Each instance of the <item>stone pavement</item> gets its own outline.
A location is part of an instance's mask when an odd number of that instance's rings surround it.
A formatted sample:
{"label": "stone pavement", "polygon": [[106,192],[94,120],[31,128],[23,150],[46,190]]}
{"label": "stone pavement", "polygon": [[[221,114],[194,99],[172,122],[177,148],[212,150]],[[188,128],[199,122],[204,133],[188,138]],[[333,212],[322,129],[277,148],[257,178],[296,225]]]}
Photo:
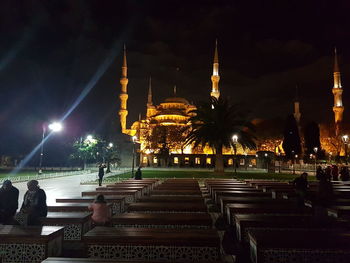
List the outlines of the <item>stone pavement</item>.
{"label": "stone pavement", "polygon": [[[93,190],[98,186],[96,185],[81,185],[80,182],[87,176],[91,176],[88,174],[83,174],[81,175],[76,175],[64,177],[48,179],[38,180],[41,188],[46,192],[47,198],[47,204],[50,205],[55,203],[56,198],[60,197],[69,196],[80,196],[82,191],[86,191]],[[14,183],[13,185],[18,188],[20,192],[19,199],[19,209],[21,206],[23,201],[23,197],[27,189],[27,182],[21,182],[19,183]],[[97,178],[97,173],[96,176]]]}

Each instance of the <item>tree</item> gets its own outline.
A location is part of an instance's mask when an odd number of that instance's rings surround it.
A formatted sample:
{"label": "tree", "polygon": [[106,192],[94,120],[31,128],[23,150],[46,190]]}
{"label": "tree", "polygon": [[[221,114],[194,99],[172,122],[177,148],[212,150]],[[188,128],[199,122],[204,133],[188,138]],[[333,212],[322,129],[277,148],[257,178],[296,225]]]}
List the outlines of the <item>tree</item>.
{"label": "tree", "polygon": [[102,148],[104,152],[103,153],[104,158],[107,165],[106,173],[110,173],[111,171],[110,166],[111,168],[111,164],[116,164],[120,165],[120,159],[118,149],[113,143],[109,143],[107,144],[105,140]]}
{"label": "tree", "polygon": [[223,147],[236,147],[232,140],[232,136],[237,133],[238,137],[238,142],[243,148],[256,149],[255,138],[253,134],[254,130],[254,126],[246,117],[246,113],[242,111],[238,105],[232,105],[226,99],[211,97],[210,103],[201,103],[197,109],[193,111],[194,115],[190,120],[192,127],[186,139],[186,145],[191,144],[195,147],[208,145],[210,147],[215,150],[215,172],[224,172],[223,157]]}
{"label": "tree", "polygon": [[317,123],[313,121],[311,121],[305,126],[304,135],[305,144],[306,152],[307,155],[314,154],[315,154],[314,148],[317,147],[317,153],[320,153],[321,151],[320,135],[320,131],[319,127]]}
{"label": "tree", "polygon": [[73,152],[71,155],[71,159],[76,160],[83,162],[83,168],[86,169],[86,163],[93,162],[107,162],[107,172],[110,172],[110,164],[113,163],[119,162],[117,147],[114,146],[113,143],[108,143],[104,140],[97,136],[89,136],[85,139],[80,138],[73,143]]}
{"label": "tree", "polygon": [[188,131],[188,126],[166,125],[156,125],[152,127],[151,131],[144,136],[145,140],[145,148],[149,150],[157,153],[161,161],[163,161],[165,166],[167,166],[169,162],[169,155],[172,150],[184,152],[183,151],[185,144],[186,135]]}
{"label": "tree", "polygon": [[282,146],[284,151],[287,158],[290,159],[294,158],[295,153],[296,154],[300,154],[301,152],[301,145],[299,133],[297,124],[295,119],[293,115],[288,115],[285,126],[284,133],[284,138]]}
{"label": "tree", "polygon": [[91,162],[96,160],[97,156],[97,140],[92,137],[89,136],[84,140],[81,138],[75,141],[72,146],[73,150],[73,152],[70,157],[72,160],[76,160],[82,162],[82,166],[85,171],[87,162]]}

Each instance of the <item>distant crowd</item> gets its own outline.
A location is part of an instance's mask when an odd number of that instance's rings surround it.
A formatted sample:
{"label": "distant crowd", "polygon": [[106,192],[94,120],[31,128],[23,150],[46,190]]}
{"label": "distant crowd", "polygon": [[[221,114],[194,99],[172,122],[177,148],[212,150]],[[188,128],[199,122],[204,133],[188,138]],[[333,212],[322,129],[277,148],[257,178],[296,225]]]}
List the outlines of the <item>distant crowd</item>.
{"label": "distant crowd", "polygon": [[292,182],[295,188],[298,206],[304,206],[305,199],[311,199],[315,201],[319,206],[327,206],[333,201],[334,197],[334,193],[333,188],[332,181],[347,181],[350,179],[348,166],[341,166],[339,170],[338,165],[333,165],[323,168],[319,165],[316,170],[316,178],[319,182],[317,191],[313,193],[310,192],[310,188],[308,180],[307,181],[308,174],[304,172]]}
{"label": "distant crowd", "polygon": [[316,178],[319,180],[321,180],[325,178],[328,180],[339,181],[337,180],[345,181],[349,181],[350,177],[349,172],[349,170],[347,166],[342,166],[341,165],[340,170],[337,165],[330,165],[332,166],[327,166],[327,167],[323,169],[321,166],[318,166],[316,172]]}

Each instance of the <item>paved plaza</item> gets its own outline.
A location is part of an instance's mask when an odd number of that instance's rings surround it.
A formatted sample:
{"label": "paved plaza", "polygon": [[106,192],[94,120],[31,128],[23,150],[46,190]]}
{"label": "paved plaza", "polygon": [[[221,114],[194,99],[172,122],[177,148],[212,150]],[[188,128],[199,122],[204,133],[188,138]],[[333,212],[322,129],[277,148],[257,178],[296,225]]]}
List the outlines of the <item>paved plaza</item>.
{"label": "paved plaza", "polygon": [[[50,205],[55,203],[56,198],[62,197],[75,196],[80,196],[82,191],[86,191],[93,190],[98,186],[94,185],[81,185],[80,182],[86,177],[92,174],[82,174],[80,175],[76,175],[57,178],[47,179],[38,180],[41,188],[46,192],[47,200],[47,204]],[[27,182],[21,182],[19,183],[14,183],[13,185],[18,188],[20,192],[19,199],[19,208],[22,204],[24,195],[27,190]]]}

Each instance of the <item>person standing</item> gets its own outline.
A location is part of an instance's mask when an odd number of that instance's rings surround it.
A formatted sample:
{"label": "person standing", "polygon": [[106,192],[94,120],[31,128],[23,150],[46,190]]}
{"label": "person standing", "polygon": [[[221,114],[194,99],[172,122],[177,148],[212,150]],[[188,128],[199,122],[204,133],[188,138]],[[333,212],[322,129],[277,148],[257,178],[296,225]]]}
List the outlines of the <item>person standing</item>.
{"label": "person standing", "polygon": [[340,170],[340,175],[339,177],[341,181],[348,181],[350,179],[348,167],[344,166],[342,166]]}
{"label": "person standing", "polygon": [[5,224],[17,224],[17,223],[14,219],[14,215],[15,215],[18,208],[18,204],[19,190],[15,187],[13,186],[11,181],[6,179],[3,183],[2,187],[0,189],[0,223]]}
{"label": "person standing", "polygon": [[323,177],[324,177],[324,172],[321,166],[318,166],[316,172],[316,179],[319,180]]}
{"label": "person standing", "polygon": [[309,187],[307,179],[308,174],[304,172],[292,182],[295,188],[295,190],[297,197],[297,204],[299,207],[303,207],[304,205],[305,198],[307,195],[308,187]]}
{"label": "person standing", "polygon": [[331,166],[331,170],[332,180],[334,181],[338,181],[339,172],[338,167],[337,165],[333,165]]}
{"label": "person standing", "polygon": [[98,175],[99,179],[99,186],[102,186],[102,183],[104,175],[104,168],[106,167],[103,163],[99,165]]}
{"label": "person standing", "polygon": [[46,195],[45,191],[39,187],[39,184],[37,180],[32,180],[27,183],[27,185],[28,189],[24,196],[24,198],[23,203],[21,208],[21,212],[27,215],[27,224],[30,225],[41,225],[40,218],[41,217],[45,217],[47,216],[47,212]]}
{"label": "person standing", "polygon": [[319,186],[317,194],[317,198],[320,206],[326,207],[328,205],[332,204],[332,203],[334,199],[334,194],[332,182],[325,177],[323,177],[319,182]]}

